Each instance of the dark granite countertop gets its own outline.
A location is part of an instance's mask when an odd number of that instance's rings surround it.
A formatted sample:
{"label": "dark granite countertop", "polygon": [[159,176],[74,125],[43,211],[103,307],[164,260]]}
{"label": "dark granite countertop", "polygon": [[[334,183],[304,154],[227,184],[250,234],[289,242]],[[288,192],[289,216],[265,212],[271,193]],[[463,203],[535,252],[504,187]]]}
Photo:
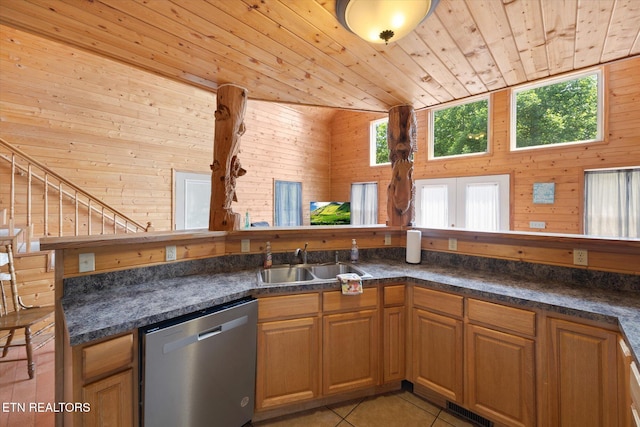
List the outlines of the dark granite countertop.
{"label": "dark granite countertop", "polygon": [[[110,336],[250,295],[258,296],[270,294],[331,289],[340,289],[335,279],[312,284],[257,287],[257,268],[233,268],[227,271],[199,274],[183,271],[183,276],[138,281],[135,274],[119,276],[118,280],[109,279],[109,285],[105,285],[99,276],[90,276],[81,287],[70,289],[65,285],[65,296],[62,303],[71,346]],[[409,280],[413,283],[432,288],[524,307],[537,308],[617,325],[629,344],[637,361],[640,355],[640,276],[625,276],[630,285],[622,287],[607,283],[595,285],[587,281],[579,285],[567,283],[563,277],[529,277],[525,274],[514,275],[510,272],[480,271],[464,266],[437,267],[428,263],[413,265],[393,259],[370,259],[358,264],[373,277],[363,280],[365,286]],[[603,279],[611,280],[617,276],[604,274]]]}

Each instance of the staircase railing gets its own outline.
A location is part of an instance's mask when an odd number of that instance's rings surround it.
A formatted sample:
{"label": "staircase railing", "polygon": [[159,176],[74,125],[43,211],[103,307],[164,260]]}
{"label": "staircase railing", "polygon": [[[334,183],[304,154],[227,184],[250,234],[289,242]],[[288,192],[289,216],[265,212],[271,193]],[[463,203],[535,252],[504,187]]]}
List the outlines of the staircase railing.
{"label": "staircase railing", "polygon": [[[17,224],[26,227],[35,227],[34,234],[45,236],[112,234],[146,231],[151,227],[150,223],[143,225],[104,203],[97,198],[22,151],[0,138],[0,159],[8,163],[10,177],[7,190],[5,186],[4,179],[0,179],[0,195],[8,190],[9,197],[7,210],[8,218],[7,222],[12,229]],[[0,167],[0,178],[7,175]]]}

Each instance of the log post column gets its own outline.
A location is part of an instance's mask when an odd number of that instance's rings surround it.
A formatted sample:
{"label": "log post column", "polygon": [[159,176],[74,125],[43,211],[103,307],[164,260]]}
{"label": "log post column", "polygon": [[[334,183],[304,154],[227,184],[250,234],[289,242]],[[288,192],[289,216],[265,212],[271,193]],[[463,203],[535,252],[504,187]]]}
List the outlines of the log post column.
{"label": "log post column", "polygon": [[392,171],[391,181],[388,187],[387,212],[388,216],[387,224],[391,226],[402,226],[413,225],[414,219],[414,185],[412,177],[413,169],[413,162],[410,155],[416,150],[417,119],[413,107],[406,105],[392,107],[389,111],[387,134],[387,140]]}
{"label": "log post column", "polygon": [[237,201],[236,190],[236,178],[247,173],[241,166],[237,156],[240,148],[240,138],[245,132],[244,116],[246,108],[247,96],[247,90],[238,86],[228,84],[219,87],[217,93],[217,107],[215,114],[214,154],[212,168],[209,230],[224,231],[239,229],[241,224],[241,214],[234,213],[231,207],[232,201]]}

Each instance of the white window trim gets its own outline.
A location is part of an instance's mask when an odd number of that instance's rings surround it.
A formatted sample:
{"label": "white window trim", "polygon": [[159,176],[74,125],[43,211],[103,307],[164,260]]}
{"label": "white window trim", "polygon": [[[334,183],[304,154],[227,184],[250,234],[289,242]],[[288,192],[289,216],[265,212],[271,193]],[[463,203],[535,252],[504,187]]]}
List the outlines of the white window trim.
{"label": "white window trim", "polygon": [[[436,108],[430,109],[428,113],[428,125],[429,129],[428,136],[428,151],[427,149],[428,160],[436,160],[456,158],[478,156],[490,154],[491,150],[491,121],[492,109],[491,96],[490,95],[482,95],[451,102],[440,105]],[[468,104],[480,101],[485,99],[487,100],[487,110],[488,114],[487,121],[487,148],[485,152],[471,153],[437,157],[434,156],[434,135],[435,129],[434,124],[435,116],[435,112],[460,105]]]}
{"label": "white window trim", "polygon": [[388,118],[382,118],[380,119],[374,120],[370,122],[369,137],[370,164],[371,167],[380,166],[386,166],[390,165],[390,162],[380,163],[376,163],[376,136],[377,134],[376,129],[377,125],[384,122],[388,122]]}
{"label": "white window trim", "polygon": [[[598,67],[582,72],[568,74],[560,78],[552,78],[536,83],[517,86],[512,89],[510,103],[511,103],[510,112],[510,151],[516,151],[533,150],[572,145],[588,144],[602,141],[604,133],[604,111],[605,107],[604,100],[604,75],[602,67]],[[517,106],[516,97],[518,93],[523,91],[551,85],[588,76],[593,74],[597,74],[598,84],[597,93],[598,91],[597,133],[596,138],[590,140],[566,142],[526,147],[516,147],[516,118]]]}

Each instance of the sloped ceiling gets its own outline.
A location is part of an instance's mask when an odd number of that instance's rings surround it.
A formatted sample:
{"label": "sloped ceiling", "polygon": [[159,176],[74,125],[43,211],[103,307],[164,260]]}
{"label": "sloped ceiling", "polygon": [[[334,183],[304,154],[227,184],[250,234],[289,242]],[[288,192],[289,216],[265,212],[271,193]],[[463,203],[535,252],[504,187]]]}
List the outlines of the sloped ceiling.
{"label": "sloped ceiling", "polygon": [[407,37],[389,45],[369,44],[342,27],[335,18],[335,0],[9,0],[0,2],[0,23],[71,45],[180,81],[213,91],[221,84],[232,83],[247,87],[251,99],[369,111],[386,111],[394,105],[408,103],[419,109],[640,54],[640,0],[441,0],[435,12]]}

